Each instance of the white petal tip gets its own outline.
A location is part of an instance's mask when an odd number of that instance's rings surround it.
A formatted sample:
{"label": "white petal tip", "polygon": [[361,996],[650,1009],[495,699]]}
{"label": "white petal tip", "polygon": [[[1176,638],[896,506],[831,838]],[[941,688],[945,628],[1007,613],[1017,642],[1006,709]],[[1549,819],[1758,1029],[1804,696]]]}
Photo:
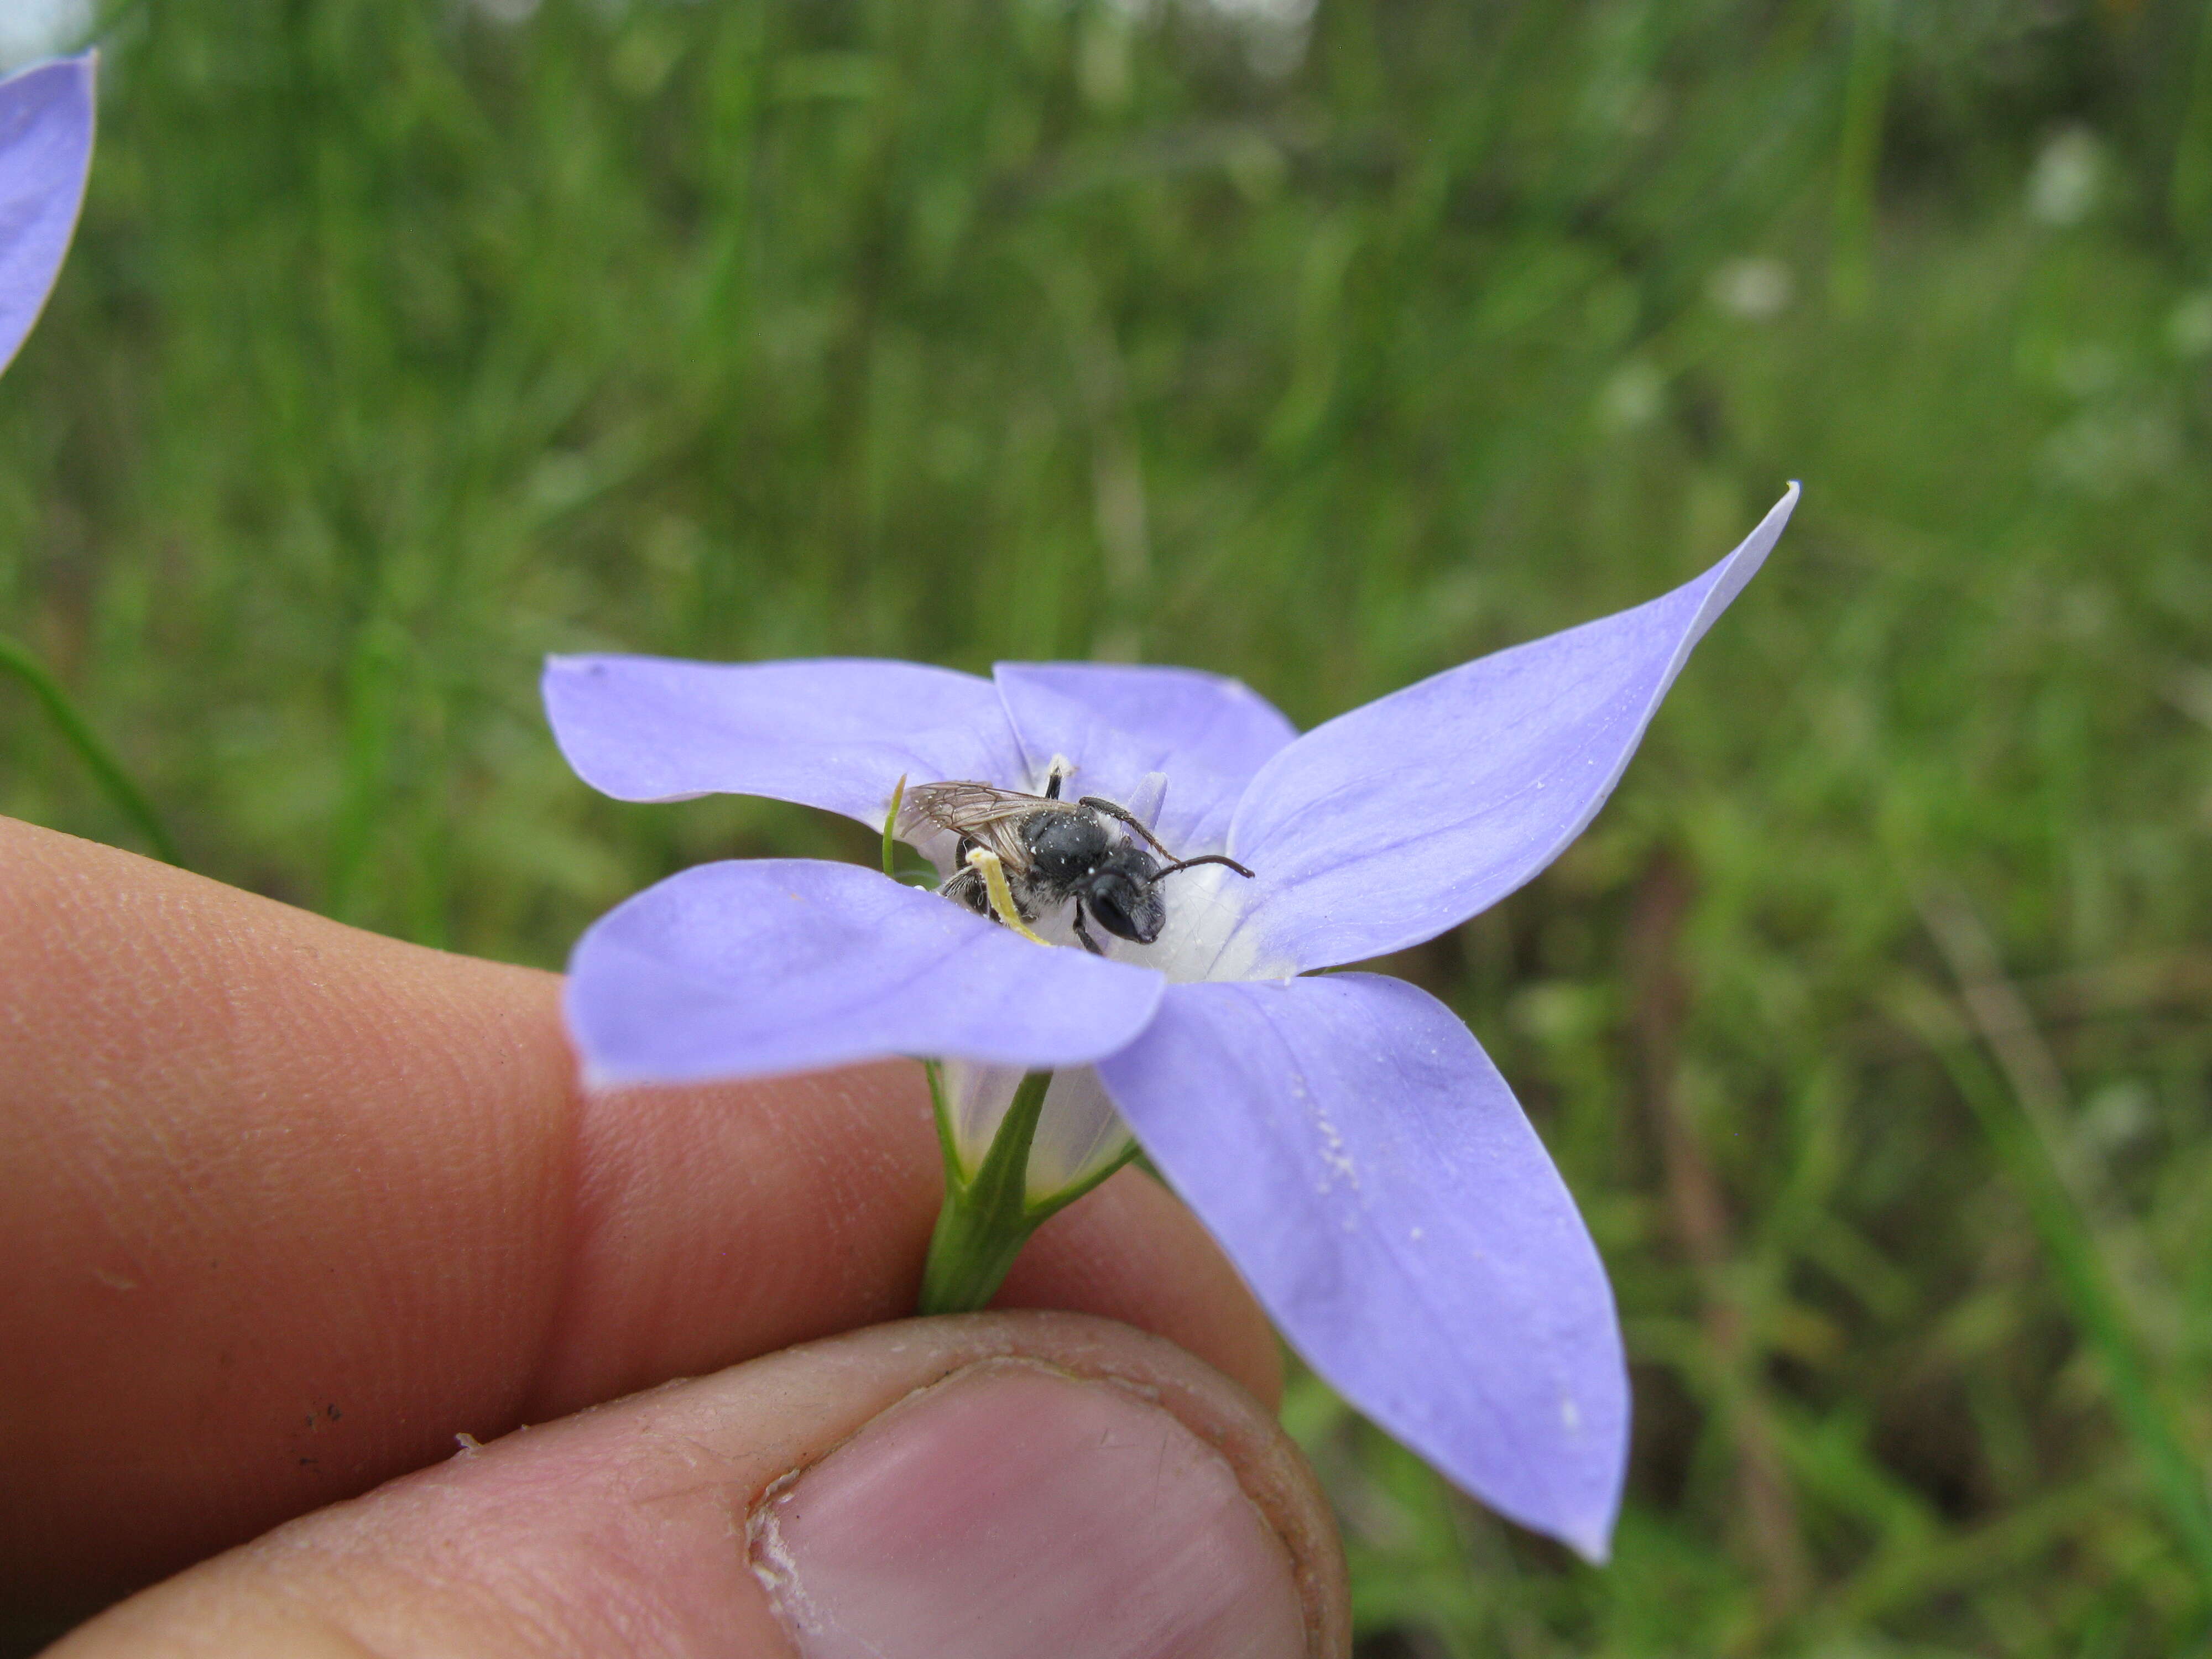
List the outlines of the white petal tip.
{"label": "white petal tip", "polygon": [[1595,1567],[1603,1567],[1610,1563],[1614,1520],[1609,1516],[1602,1521],[1583,1524],[1566,1523],[1541,1529],[1575,1552],[1583,1561]]}
{"label": "white petal tip", "polygon": [[1567,1540],[1587,1564],[1594,1567],[1601,1568],[1610,1565],[1610,1537],[1593,1537],[1578,1540]]}

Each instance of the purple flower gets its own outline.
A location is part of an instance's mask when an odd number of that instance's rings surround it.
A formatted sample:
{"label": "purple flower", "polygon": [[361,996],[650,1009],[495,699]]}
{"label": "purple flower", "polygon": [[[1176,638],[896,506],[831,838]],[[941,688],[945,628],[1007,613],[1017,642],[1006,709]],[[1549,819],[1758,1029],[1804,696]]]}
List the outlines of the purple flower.
{"label": "purple flower", "polygon": [[43,308],[73,233],[88,175],[94,128],[94,55],[34,66],[0,83],[0,368],[10,362]]}
{"label": "purple flower", "polygon": [[[897,784],[965,779],[1040,793],[1056,762],[1073,764],[1070,792],[1130,805],[1177,856],[1229,853],[1256,873],[1201,866],[1162,882],[1168,922],[1152,946],[1112,939],[1106,956],[1038,946],[944,898],[854,866],[777,859],[690,869],[623,903],[586,933],[572,959],[568,1015],[591,1075],[605,1084],[763,1075],[901,1054],[945,1058],[961,1160],[972,1171],[1024,1070],[1055,1068],[1030,1169],[1034,1194],[1079,1184],[1137,1141],[1221,1243],[1293,1346],[1354,1405],[1497,1510],[1601,1560],[1620,1498],[1629,1423],[1624,1353],[1603,1267],[1566,1189],[1504,1081],[1461,1021],[1422,990],[1371,973],[1311,974],[1418,945],[1491,905],[1542,870],[1595,814],[1692,646],[1766,557],[1797,500],[1795,485],[1739,549],[1695,581],[1638,608],[1449,670],[1304,733],[1243,684],[1188,670],[1086,664],[1000,665],[990,681],[928,666],[858,659],[714,665],[623,656],[554,659],[544,686],[558,742],[585,780],[622,799],[665,800],[721,791],[775,796],[883,826]],[[1058,944],[1069,937],[1062,917],[1037,923]],[[951,848],[921,845],[945,870]]]}

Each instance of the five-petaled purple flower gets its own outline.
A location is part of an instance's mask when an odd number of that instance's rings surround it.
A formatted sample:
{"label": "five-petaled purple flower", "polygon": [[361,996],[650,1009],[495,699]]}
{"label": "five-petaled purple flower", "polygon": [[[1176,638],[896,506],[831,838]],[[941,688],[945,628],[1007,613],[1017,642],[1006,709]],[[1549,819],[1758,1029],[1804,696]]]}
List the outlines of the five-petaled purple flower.
{"label": "five-petaled purple flower", "polygon": [[[1256,873],[1202,866],[1164,882],[1166,928],[1151,947],[1113,939],[1106,955],[1041,947],[945,898],[851,865],[775,859],[696,866],[629,900],[586,932],[572,959],[568,1016],[592,1077],[610,1085],[783,1073],[896,1054],[945,1059],[962,1159],[979,1158],[1024,1070],[1058,1068],[1030,1166],[1033,1192],[1075,1184],[1137,1142],[1218,1238],[1293,1346],[1357,1407],[1498,1510],[1602,1559],[1623,1485],[1629,1409],[1623,1349],[1604,1269],[1568,1192],[1504,1080],[1466,1027],[1435,999],[1401,980],[1327,969],[1416,945],[1488,907],[1541,871],[1593,817],[1692,646],[1766,557],[1797,499],[1795,485],[1737,550],[1696,580],[1640,607],[1449,670],[1304,733],[1243,684],[1189,670],[1091,664],[1001,665],[989,680],[929,666],[860,659],[716,665],[622,656],[554,659],[544,686],[558,742],[586,781],[622,799],[665,800],[728,791],[799,801],[882,828],[898,783],[963,780],[1041,793],[1056,762],[1073,768],[1070,791],[1133,805],[1176,855],[1229,853]],[[945,871],[953,848],[920,844]]]}
{"label": "five-petaled purple flower", "polygon": [[94,57],[88,53],[76,58],[41,64],[0,82],[0,368],[10,362],[34,323],[52,287],[73,233],[88,175],[94,128]]}

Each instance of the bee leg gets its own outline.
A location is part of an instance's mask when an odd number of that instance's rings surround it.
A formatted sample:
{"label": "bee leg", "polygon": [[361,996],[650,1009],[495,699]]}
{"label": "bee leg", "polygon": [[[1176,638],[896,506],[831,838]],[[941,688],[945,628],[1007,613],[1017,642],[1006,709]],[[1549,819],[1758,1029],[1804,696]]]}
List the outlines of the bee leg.
{"label": "bee leg", "polygon": [[1082,902],[1079,899],[1075,902],[1073,928],[1077,938],[1085,949],[1091,954],[1103,957],[1106,953],[1085,927]]}
{"label": "bee leg", "polygon": [[963,868],[955,872],[939,889],[939,895],[960,903],[978,915],[991,919],[991,908],[986,887],[980,874],[971,868]]}
{"label": "bee leg", "polygon": [[995,854],[978,846],[967,854],[966,864],[983,882],[989,907],[996,920],[1033,943],[1042,945],[1048,944],[1026,925],[1009,884],[1001,860]]}

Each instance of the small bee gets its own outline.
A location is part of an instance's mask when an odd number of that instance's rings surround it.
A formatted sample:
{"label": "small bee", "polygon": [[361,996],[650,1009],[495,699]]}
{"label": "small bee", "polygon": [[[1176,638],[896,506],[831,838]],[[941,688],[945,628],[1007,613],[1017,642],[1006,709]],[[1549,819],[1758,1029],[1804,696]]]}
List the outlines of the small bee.
{"label": "small bee", "polygon": [[[1105,952],[1085,927],[1085,908],[1106,932],[1145,945],[1158,939],[1167,917],[1158,884],[1168,876],[1199,865],[1223,864],[1249,879],[1255,872],[1224,854],[1176,860],[1133,814],[1115,803],[1091,795],[1072,800],[1060,799],[1061,774],[1054,772],[1042,797],[974,781],[948,781],[920,786],[907,792],[899,818],[907,826],[931,825],[957,836],[957,870],[939,890],[987,918],[994,915],[985,877],[967,860],[978,848],[1000,860],[1021,922],[1033,922],[1045,911],[1073,901],[1075,937],[1093,955]],[[1125,824],[1167,861],[1163,865],[1132,840],[1114,837],[1108,819]]]}

